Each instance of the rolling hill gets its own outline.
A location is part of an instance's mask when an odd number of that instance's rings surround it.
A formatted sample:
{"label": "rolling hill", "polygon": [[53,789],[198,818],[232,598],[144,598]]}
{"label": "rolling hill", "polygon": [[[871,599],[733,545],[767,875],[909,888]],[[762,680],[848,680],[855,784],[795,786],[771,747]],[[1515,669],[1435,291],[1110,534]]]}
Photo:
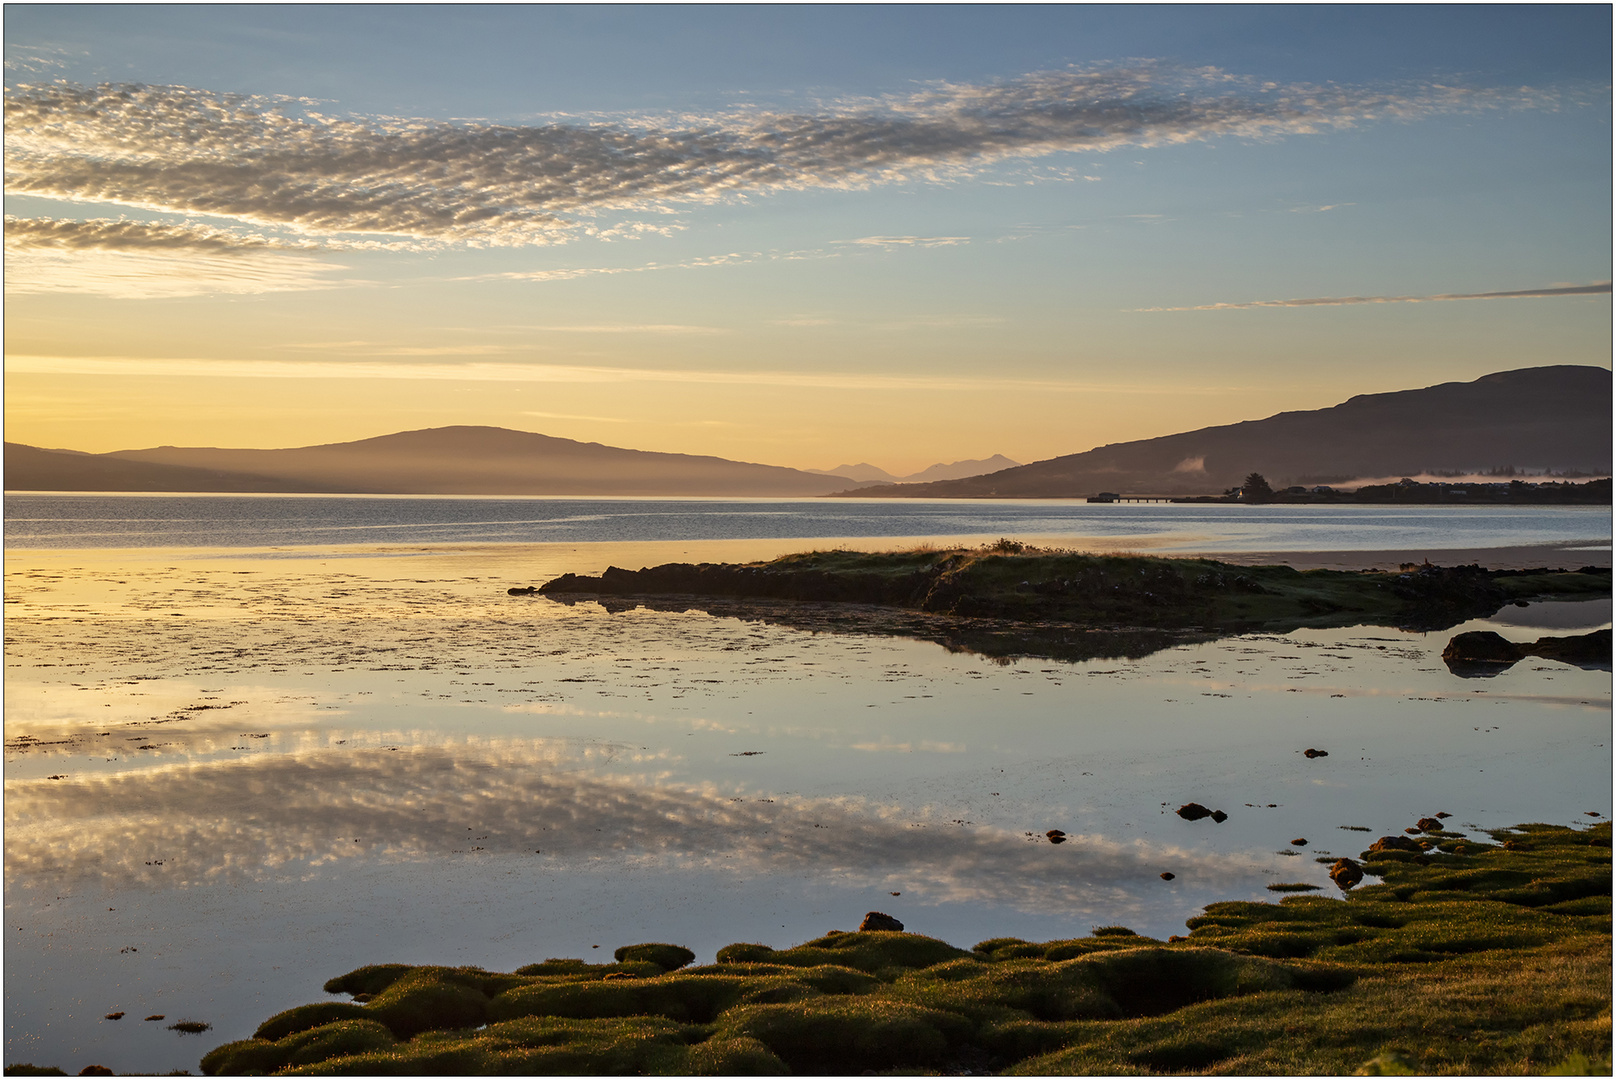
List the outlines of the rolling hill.
{"label": "rolling hill", "polygon": [[12,490],[282,492],[500,495],[735,496],[818,496],[856,484],[854,480],[712,457],[631,450],[493,427],[455,426],[398,433],[359,441],[288,449],[229,449],[168,446],[91,455],[6,444],[5,488]]}
{"label": "rolling hill", "polygon": [[1447,383],[1421,389],[1358,396],[1332,408],[1282,413],[1263,419],[1103,447],[961,480],[871,487],[841,493],[861,497],[996,498],[1083,497],[1107,490],[1123,494],[1188,495],[1216,494],[1237,485],[1251,472],[1261,472],[1276,488],[1295,483],[1338,483],[1357,478],[1396,477],[1430,471],[1470,472],[1507,466],[1609,475],[1612,462],[1612,372],[1602,367],[1562,365],[1498,372],[1467,383]]}

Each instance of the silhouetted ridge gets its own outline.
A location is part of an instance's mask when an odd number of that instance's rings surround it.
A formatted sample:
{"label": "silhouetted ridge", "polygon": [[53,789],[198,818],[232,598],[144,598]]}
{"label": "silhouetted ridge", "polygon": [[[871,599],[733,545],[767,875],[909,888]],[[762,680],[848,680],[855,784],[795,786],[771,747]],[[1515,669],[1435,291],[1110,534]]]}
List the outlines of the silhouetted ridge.
{"label": "silhouetted ridge", "polygon": [[848,486],[852,481],[780,467],[737,462],[716,457],[638,451],[494,427],[456,426],[395,433],[351,442],[273,450],[161,447],[90,456],[42,451],[7,457],[6,487],[13,490],[151,490],[276,491],[476,495],[815,496]]}
{"label": "silhouetted ridge", "polygon": [[1564,365],[1495,373],[1467,383],[1447,383],[1415,390],[1356,396],[1337,406],[1317,410],[1284,412],[1268,418],[1113,445],[962,480],[863,489],[859,496],[936,497],[1083,497],[1102,491],[1167,495],[1215,494],[1240,484],[1247,474],[1259,471],[1280,487],[1295,482],[1328,483],[1360,478],[1412,475],[1428,470],[1467,471],[1507,466],[1609,475],[1611,464],[1612,374],[1605,368]]}

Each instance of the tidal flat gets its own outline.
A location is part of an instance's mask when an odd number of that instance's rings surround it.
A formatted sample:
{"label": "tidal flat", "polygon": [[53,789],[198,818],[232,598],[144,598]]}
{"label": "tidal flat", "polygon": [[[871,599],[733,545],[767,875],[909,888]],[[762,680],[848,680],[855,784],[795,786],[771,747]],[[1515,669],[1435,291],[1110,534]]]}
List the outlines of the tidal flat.
{"label": "tidal flat", "polygon": [[[773,557],[786,545],[724,544],[14,551],[7,554],[5,1061],[135,1071],[193,1070],[212,1046],[250,1037],[264,1018],[304,1003],[323,980],[378,962],[509,971],[553,957],[605,960],[625,942],[677,941],[705,965],[736,941],[787,948],[886,910],[915,932],[964,949],[991,937],[1064,942],[1116,923],[1165,942],[1212,903],[1273,900],[1270,883],[1310,883],[1335,896],[1325,863],[1441,809],[1470,837],[1533,820],[1568,825],[1611,811],[1609,674],[1528,659],[1487,680],[1457,677],[1439,659],[1453,633],[1486,628],[1518,642],[1610,626],[1610,601],[1531,603],[1437,632],[1363,626],[1242,634],[1078,661],[984,655],[914,638],[795,627],[743,616],[507,596],[506,587],[616,565]],[[1225,822],[1183,820],[1172,811],[1190,800],[1227,813]],[[179,1019],[212,1024],[202,1037],[167,1029]]]}

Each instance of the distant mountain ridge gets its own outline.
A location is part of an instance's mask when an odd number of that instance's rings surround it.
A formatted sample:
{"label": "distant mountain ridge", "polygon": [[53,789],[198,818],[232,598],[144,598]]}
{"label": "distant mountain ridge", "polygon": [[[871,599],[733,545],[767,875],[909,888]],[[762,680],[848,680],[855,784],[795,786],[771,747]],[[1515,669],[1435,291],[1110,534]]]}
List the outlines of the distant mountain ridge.
{"label": "distant mountain ridge", "polygon": [[[396,433],[357,441],[288,449],[230,449],[171,446],[93,454],[5,443],[4,488],[16,491],[138,491],[392,494],[803,497],[839,494],[879,497],[1029,498],[1089,496],[1100,493],[1167,495],[1217,494],[1259,471],[1276,487],[1437,472],[1474,472],[1504,466],[1610,475],[1612,452],[1612,373],[1606,368],[1568,365],[1515,370],[1419,389],[1353,397],[1340,405],[1120,444],[962,478],[872,486],[855,475],[821,473],[700,456],[631,450],[488,426],[455,426]],[[925,469],[917,478],[943,470],[972,469],[1010,461],[997,456]]]}
{"label": "distant mountain ridge", "polygon": [[839,466],[833,470],[806,470],[820,475],[849,477],[856,480],[885,483],[908,483],[960,479],[1015,467],[1021,464],[999,454],[995,454],[987,459],[970,459],[947,463],[935,464],[919,472],[899,477],[866,462]]}
{"label": "distant mountain ridge", "polygon": [[358,441],[288,449],[240,449],[165,447],[97,454],[47,450],[7,442],[4,486],[9,490],[283,492],[378,494],[705,496],[819,496],[857,482],[849,477],[830,477],[782,467],[737,462],[715,457],[631,450],[494,427],[454,426],[397,433]]}
{"label": "distant mountain ridge", "polygon": [[1601,367],[1560,365],[1498,372],[1467,383],[1453,382],[1420,389],[1356,396],[1332,408],[1282,413],[1263,419],[1101,447],[963,480],[866,488],[842,493],[864,497],[990,498],[1086,497],[1104,491],[1156,495],[1212,495],[1239,484],[1249,472],[1261,472],[1276,488],[1295,483],[1338,483],[1361,477],[1410,476],[1429,471],[1473,472],[1504,466],[1610,475],[1612,460],[1612,371]]}

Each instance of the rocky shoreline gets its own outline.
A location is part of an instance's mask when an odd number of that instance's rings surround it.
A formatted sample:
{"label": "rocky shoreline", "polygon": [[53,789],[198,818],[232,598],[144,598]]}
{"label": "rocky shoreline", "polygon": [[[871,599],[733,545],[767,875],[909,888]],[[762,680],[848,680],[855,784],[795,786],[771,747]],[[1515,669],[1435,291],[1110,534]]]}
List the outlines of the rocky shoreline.
{"label": "rocky shoreline", "polygon": [[[1041,943],[994,937],[967,949],[909,931],[893,917],[872,912],[858,931],[835,931],[794,947],[739,942],[717,951],[715,963],[694,967],[692,951],[665,942],[623,946],[607,964],[558,957],[497,973],[478,968],[375,964],[327,981],[328,999],[273,1015],[250,1038],[219,1046],[201,1059],[207,1075],[928,1073],[945,1075],[1182,1073],[1317,1074],[1608,1072],[1611,1031],[1611,826],[1607,820],[1584,827],[1537,824],[1493,831],[1484,841],[1449,829],[1441,813],[1374,842],[1355,859],[1334,860],[1330,872],[1340,896],[1290,895],[1276,903],[1234,901],[1210,904],[1167,942],[1146,938],[1123,926],[1096,926],[1088,936]],[[12,1065],[7,1074],[66,1075],[61,1070]]]}

